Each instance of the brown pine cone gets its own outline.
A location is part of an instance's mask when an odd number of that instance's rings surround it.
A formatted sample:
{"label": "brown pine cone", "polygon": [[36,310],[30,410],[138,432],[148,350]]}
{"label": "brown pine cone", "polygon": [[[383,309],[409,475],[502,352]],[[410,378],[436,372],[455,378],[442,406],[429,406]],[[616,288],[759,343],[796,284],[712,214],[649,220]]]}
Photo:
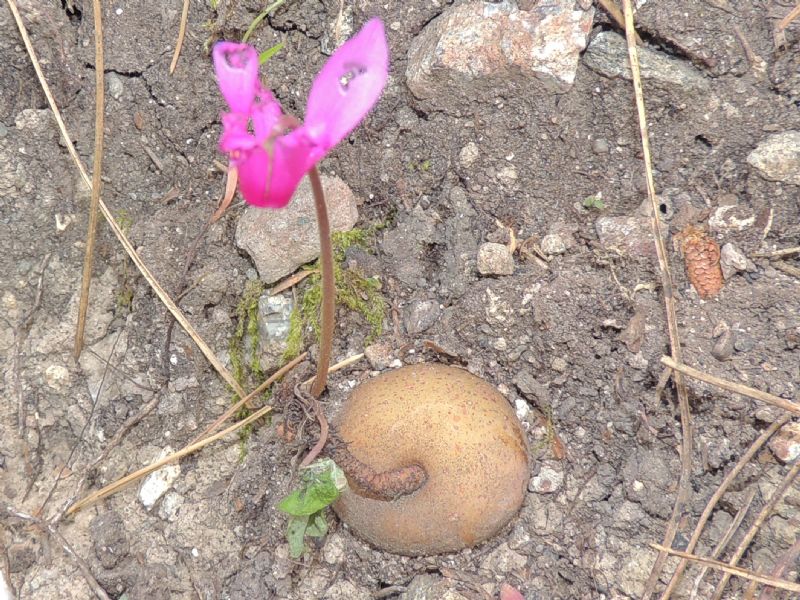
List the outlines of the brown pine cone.
{"label": "brown pine cone", "polygon": [[701,298],[706,299],[713,297],[723,288],[723,277],[720,262],[720,249],[717,243],[702,230],[693,226],[688,226],[680,235],[682,242],[682,249],[689,279]]}

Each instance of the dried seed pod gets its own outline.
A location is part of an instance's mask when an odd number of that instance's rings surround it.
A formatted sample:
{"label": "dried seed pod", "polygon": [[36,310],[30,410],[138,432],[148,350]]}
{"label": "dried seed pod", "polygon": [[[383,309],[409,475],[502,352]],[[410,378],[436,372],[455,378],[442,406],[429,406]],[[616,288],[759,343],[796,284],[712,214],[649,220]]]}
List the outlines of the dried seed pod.
{"label": "dried seed pod", "polygon": [[705,299],[715,296],[723,286],[723,276],[720,264],[720,249],[717,243],[702,230],[690,225],[679,235],[689,280],[700,296]]}

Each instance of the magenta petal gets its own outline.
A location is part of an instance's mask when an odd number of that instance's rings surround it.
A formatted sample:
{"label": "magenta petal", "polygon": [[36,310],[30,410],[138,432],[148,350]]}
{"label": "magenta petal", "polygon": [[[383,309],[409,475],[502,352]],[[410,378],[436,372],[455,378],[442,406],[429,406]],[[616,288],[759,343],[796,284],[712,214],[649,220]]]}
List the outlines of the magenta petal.
{"label": "magenta petal", "polygon": [[219,146],[222,151],[233,154],[232,159],[238,163],[238,157],[233,155],[239,152],[246,152],[256,146],[257,142],[253,135],[248,131],[248,120],[246,116],[238,113],[224,113],[222,117],[223,132],[220,138]]}
{"label": "magenta petal", "polygon": [[251,116],[255,137],[261,144],[265,141],[272,135],[282,116],[282,110],[280,105],[268,91],[261,91],[254,104],[252,109]]}
{"label": "magenta petal", "polygon": [[268,206],[279,208],[286,206],[290,201],[299,183],[311,167],[321,158],[324,153],[320,147],[314,145],[304,130],[301,128],[275,140],[272,158],[272,175],[270,183]]}
{"label": "magenta petal", "polygon": [[230,42],[218,42],[213,49],[213,61],[218,82],[223,96],[233,112],[248,113],[259,89],[258,78],[259,61],[257,52],[252,46]]}
{"label": "magenta petal", "polygon": [[326,152],[350,133],[363,119],[379,99],[388,78],[388,47],[383,24],[379,19],[372,19],[366,23],[358,33],[339,48],[329,59],[315,79],[308,100],[305,122],[305,126],[310,135]]}
{"label": "magenta petal", "polygon": [[267,188],[270,165],[270,159],[265,149],[261,147],[256,147],[246,154],[238,164],[239,188],[243,196],[248,203],[258,206],[268,206]]}

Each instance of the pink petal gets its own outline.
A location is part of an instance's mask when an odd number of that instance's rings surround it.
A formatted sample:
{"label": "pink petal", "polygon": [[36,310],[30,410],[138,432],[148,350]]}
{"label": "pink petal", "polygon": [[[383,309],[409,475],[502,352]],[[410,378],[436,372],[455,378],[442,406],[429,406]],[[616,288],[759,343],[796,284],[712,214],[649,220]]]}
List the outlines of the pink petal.
{"label": "pink petal", "polygon": [[252,108],[251,117],[255,136],[259,143],[263,143],[272,135],[282,116],[282,110],[280,105],[274,98],[270,92],[266,90],[261,90]]}
{"label": "pink petal", "polygon": [[257,145],[256,139],[248,130],[248,120],[246,116],[239,113],[224,113],[222,117],[223,130],[219,144],[221,150],[230,154],[233,162],[239,162],[239,154],[250,150]]}
{"label": "pink petal", "polygon": [[252,46],[230,42],[218,42],[213,49],[213,61],[218,82],[223,96],[233,112],[248,114],[256,94],[259,90],[258,75],[259,62],[257,52]]}
{"label": "pink petal", "polygon": [[500,590],[500,600],[525,600],[522,594],[515,588],[506,583],[502,583]]}
{"label": "pink petal", "polygon": [[305,126],[310,135],[326,152],[343,139],[359,124],[379,99],[388,78],[388,47],[383,24],[379,19],[372,19],[366,23],[358,33],[344,44],[331,56],[315,79],[309,95],[305,121]]}
{"label": "pink petal", "polygon": [[261,207],[282,208],[289,203],[300,181],[315,162],[321,158],[322,152],[308,137],[304,130],[301,128],[276,139],[270,155],[265,149],[259,146],[255,147],[238,166],[240,191],[248,203]]}

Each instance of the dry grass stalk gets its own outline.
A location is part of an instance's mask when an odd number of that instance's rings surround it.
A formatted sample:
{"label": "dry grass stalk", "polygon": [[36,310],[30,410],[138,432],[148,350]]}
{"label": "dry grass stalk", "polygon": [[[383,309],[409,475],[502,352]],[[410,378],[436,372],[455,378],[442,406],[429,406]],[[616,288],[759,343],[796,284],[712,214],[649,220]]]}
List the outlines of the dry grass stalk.
{"label": "dry grass stalk", "polygon": [[196,443],[189,445],[178,451],[168,455],[135,472],[123,477],[99,490],[90,494],[74,504],[67,511],[67,515],[72,514],[122,489],[166,465],[192,453],[251,423],[264,416],[272,410],[272,406],[265,406],[244,419],[215,434]]}
{"label": "dry grass stalk", "polygon": [[[758,490],[757,486],[753,485],[749,490],[742,506],[738,511],[733,520],[727,528],[724,534],[712,552],[710,558],[717,559],[725,549],[735,533],[738,529],[746,516]],[[690,600],[696,600],[700,585],[709,569],[709,566],[703,566],[694,583],[690,596]]]}
{"label": "dry grass stalk", "polygon": [[[600,5],[608,14],[617,25],[619,27],[624,30],[625,28],[625,22],[623,14],[613,0],[597,0]],[[636,43],[641,46],[643,43],[637,32],[636,37]]]}
{"label": "dry grass stalk", "polygon": [[[672,357],[677,362],[682,362],[681,344],[678,330],[672,279],[669,268],[667,251],[661,232],[659,217],[659,202],[656,196],[647,122],[636,41],[631,0],[623,0],[626,37],[638,117],[640,135],[642,146],[648,196],[651,206],[651,226],[656,247],[664,296],[668,332]],[[681,422],[682,435],[681,446],[681,470],[678,489],[671,518],[666,529],[662,545],[670,547],[678,528],[679,518],[689,497],[690,491],[691,464],[693,448],[691,417],[685,383],[681,373],[675,372],[673,376],[677,392]],[[667,556],[665,552],[660,552],[653,566],[642,597],[646,599],[651,596]]]}
{"label": "dry grass stalk", "polygon": [[[754,538],[777,504],[781,499],[800,473],[800,461],[796,461],[781,483],[759,513],[754,522],[738,546],[734,554],[727,564],[728,568],[734,568],[747,549]],[[720,600],[731,574],[737,574],[727,570],[715,589],[713,600]],[[758,582],[793,591],[800,591],[800,584],[792,584],[795,588],[785,588],[780,585],[763,581]],[[783,582],[779,578],[777,582]]]}
{"label": "dry grass stalk", "polygon": [[671,358],[663,355],[661,359],[662,364],[693,378],[710,384],[725,390],[743,395],[777,407],[795,414],[800,414],[800,404],[793,402],[757,389],[723,379],[703,372],[683,364],[679,364]]}
{"label": "dry grass stalk", "polygon": [[93,0],[95,53],[95,134],[91,196],[81,288],[77,326],[74,343],[73,355],[76,360],[80,356],[83,345],[91,282],[94,251],[96,237],[101,186],[102,162],[104,134],[104,68],[102,12],[99,0]]}
{"label": "dry grass stalk", "polygon": [[800,246],[796,247],[792,247],[770,251],[754,253],[752,256],[758,258],[780,258],[796,254],[800,254]]}
{"label": "dry grass stalk", "polygon": [[[247,395],[229,371],[225,368],[174,302],[150,272],[114,218],[104,201],[100,197],[98,204],[101,212],[128,255],[142,275],[162,302],[195,343],[220,375],[241,398]],[[7,0],[40,84],[55,118],[65,144],[83,179],[88,188],[92,190],[92,183],[79,157],[64,123],[57,105],[45,78],[26,29],[14,0]]]}
{"label": "dry grass stalk", "polygon": [[777,30],[782,31],[788,27],[800,14],[800,2],[798,5],[778,23]]}
{"label": "dry grass stalk", "polygon": [[184,0],[182,9],[181,20],[180,18],[178,37],[176,43],[172,60],[169,69],[169,73],[173,74],[177,65],[180,55],[185,36],[190,0]]}
{"label": "dry grass stalk", "polygon": [[[755,440],[733,468],[726,476],[708,502],[696,525],[686,549],[687,553],[692,553],[698,541],[706,523],[711,516],[718,502],[726,492],[735,479],[749,462],[775,432],[788,421],[790,415],[784,415],[772,424]],[[686,560],[682,560],[676,569],[667,587],[661,596],[661,600],[668,600],[680,581],[680,577],[688,564]]]}
{"label": "dry grass stalk", "polygon": [[791,591],[800,592],[800,584],[769,576],[764,575],[745,569],[704,557],[676,550],[656,544],[649,544],[655,549],[661,552],[679,557],[718,570],[724,571],[727,578],[733,575],[746,579],[785,590]]}
{"label": "dry grass stalk", "polygon": [[239,399],[236,403],[233,404],[219,417],[190,442],[189,445],[196,443],[208,435],[212,433],[224,422],[239,410],[246,404],[263,392],[271,385],[280,379],[293,369],[301,362],[307,358],[309,353],[305,352],[300,355],[282,367],[272,375],[247,396]]}

